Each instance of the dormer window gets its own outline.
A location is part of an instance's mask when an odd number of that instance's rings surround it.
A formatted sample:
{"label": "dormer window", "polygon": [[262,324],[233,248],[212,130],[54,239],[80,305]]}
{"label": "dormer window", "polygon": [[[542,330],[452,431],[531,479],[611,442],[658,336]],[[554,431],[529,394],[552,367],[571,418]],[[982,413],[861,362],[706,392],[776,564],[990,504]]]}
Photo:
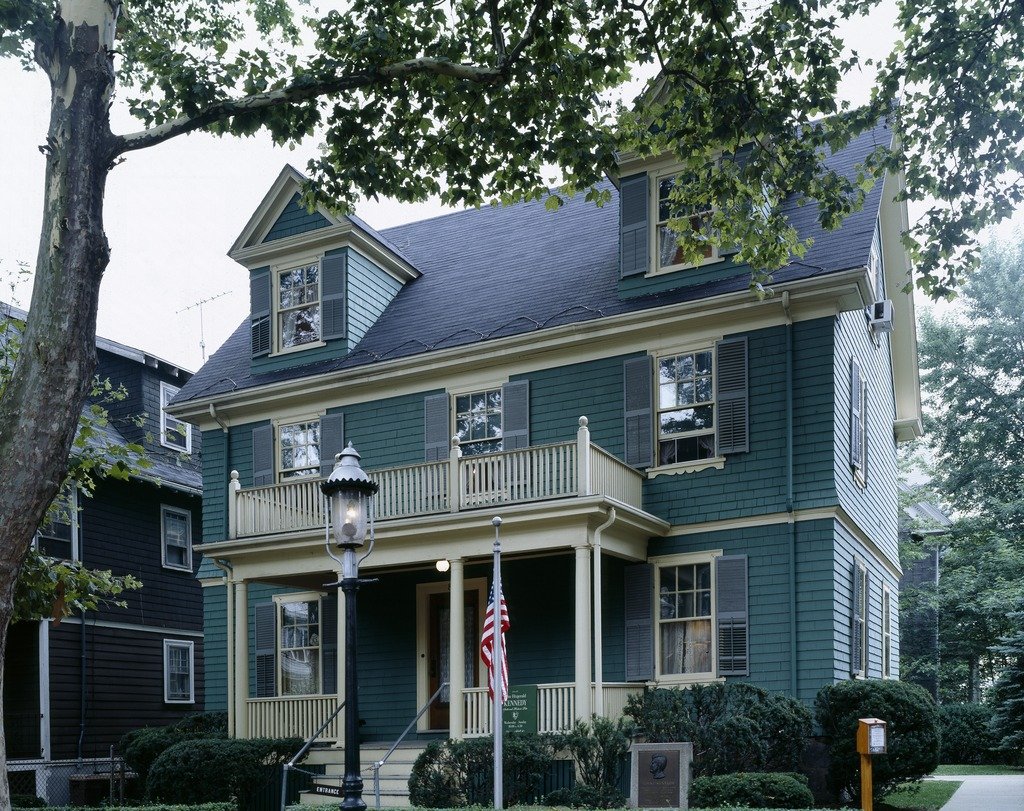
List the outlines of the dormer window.
{"label": "dormer window", "polygon": [[175,418],[166,411],[166,407],[177,393],[179,389],[166,383],[160,383],[160,441],[163,446],[186,454],[191,453],[191,434],[189,424]]}
{"label": "dormer window", "polygon": [[320,270],[319,263],[312,263],[298,267],[282,270],[277,275],[277,320],[280,351],[319,341],[321,336],[320,323]]}
{"label": "dormer window", "polygon": [[[669,227],[669,220],[688,219],[693,232],[705,229],[712,211],[694,211],[677,203],[670,198],[676,181],[675,172],[656,177],[657,201],[657,221],[656,230],[658,271],[673,270],[695,265],[686,260],[679,242],[679,235]],[[709,243],[704,246],[703,260],[699,264],[717,259],[716,248]]]}

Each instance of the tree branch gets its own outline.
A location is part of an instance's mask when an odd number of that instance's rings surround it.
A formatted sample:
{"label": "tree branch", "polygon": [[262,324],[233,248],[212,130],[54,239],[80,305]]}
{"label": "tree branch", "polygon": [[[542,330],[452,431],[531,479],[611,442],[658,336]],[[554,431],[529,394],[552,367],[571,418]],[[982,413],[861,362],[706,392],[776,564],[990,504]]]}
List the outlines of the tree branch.
{"label": "tree branch", "polygon": [[492,38],[496,54],[495,64],[502,65],[506,56],[506,45],[500,22],[498,0],[487,0],[487,6]]}

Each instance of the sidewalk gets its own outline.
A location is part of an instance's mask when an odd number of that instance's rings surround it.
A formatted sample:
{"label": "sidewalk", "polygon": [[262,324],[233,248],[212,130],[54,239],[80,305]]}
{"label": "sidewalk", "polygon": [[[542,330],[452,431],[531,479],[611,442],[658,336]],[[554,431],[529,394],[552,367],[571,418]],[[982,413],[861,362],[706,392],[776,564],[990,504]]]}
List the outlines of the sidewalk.
{"label": "sidewalk", "polygon": [[962,781],[961,785],[941,811],[1024,811],[1024,775],[987,776],[975,775],[944,775],[933,778],[937,780]]}

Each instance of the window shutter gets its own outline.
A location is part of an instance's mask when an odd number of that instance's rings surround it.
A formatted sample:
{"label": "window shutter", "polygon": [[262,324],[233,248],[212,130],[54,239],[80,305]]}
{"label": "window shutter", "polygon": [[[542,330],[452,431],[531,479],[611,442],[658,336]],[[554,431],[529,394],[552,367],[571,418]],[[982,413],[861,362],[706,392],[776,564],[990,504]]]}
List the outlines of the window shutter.
{"label": "window shutter", "polygon": [[716,379],[717,424],[716,429],[717,454],[749,452],[748,341],[745,337],[719,341],[716,345],[717,362]]}
{"label": "window shutter", "polygon": [[255,607],[255,676],[256,698],[273,697],[276,693],[276,606],[273,601],[259,602]]}
{"label": "window shutter", "polygon": [[625,681],[649,681],[654,678],[654,623],[653,616],[654,566],[650,564],[640,564],[625,567]]}
{"label": "window shutter", "polygon": [[252,272],[250,279],[251,344],[251,354],[253,358],[268,355],[271,348],[271,295],[270,268],[262,268]]}
{"label": "window shutter", "polygon": [[337,591],[321,598],[321,647],[323,680],[322,691],[324,695],[333,695],[338,693],[338,651],[337,647],[338,635],[338,609],[339,599]]}
{"label": "window shutter", "polygon": [[321,320],[322,336],[324,340],[343,338],[347,337],[346,324],[346,298],[347,254],[325,256],[321,262]]}
{"label": "window shutter", "polygon": [[449,417],[449,395],[445,393],[425,396],[424,405],[425,447],[425,462],[448,460],[450,440],[449,432],[450,428]]}
{"label": "window shutter", "polygon": [[653,464],[652,381],[652,364],[649,356],[626,360],[623,365],[624,373],[624,406],[625,460],[627,464],[636,467],[646,467]]}
{"label": "window shutter", "polygon": [[253,482],[254,486],[259,486],[273,484],[274,478],[274,453],[273,448],[274,430],[272,424],[268,423],[252,428],[252,452]]}
{"label": "window shutter", "polygon": [[747,555],[733,555],[715,557],[716,585],[717,653],[718,662],[717,675],[722,676],[749,676],[749,627],[747,569]]}
{"label": "window shutter", "polygon": [[852,567],[852,599],[850,649],[850,672],[854,675],[864,675],[862,656],[863,646],[863,624],[862,607],[864,602],[863,591],[866,584],[862,578],[862,567],[855,562]]}
{"label": "window shutter", "polygon": [[620,209],[620,274],[623,278],[646,273],[648,268],[648,246],[649,242],[648,213],[649,186],[647,172],[621,179],[619,195]]}
{"label": "window shutter", "polygon": [[507,383],[502,386],[502,433],[504,450],[511,450],[529,447],[529,380],[522,380]]}
{"label": "window shutter", "polygon": [[862,425],[862,389],[860,364],[857,358],[851,356],[850,377],[850,446],[849,457],[851,467],[856,470],[861,469],[863,463],[861,439]]}
{"label": "window shutter", "polygon": [[325,478],[329,476],[335,465],[335,455],[343,451],[345,446],[344,441],[344,415],[340,413],[323,415],[320,420],[320,475]]}

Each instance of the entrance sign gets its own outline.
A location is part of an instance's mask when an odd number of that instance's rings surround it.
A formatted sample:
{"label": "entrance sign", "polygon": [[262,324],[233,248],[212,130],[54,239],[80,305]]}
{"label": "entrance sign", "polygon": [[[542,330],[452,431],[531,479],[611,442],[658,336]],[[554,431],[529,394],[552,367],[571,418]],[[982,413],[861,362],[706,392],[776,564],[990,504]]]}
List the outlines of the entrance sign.
{"label": "entrance sign", "polygon": [[538,729],[537,694],[537,685],[522,685],[520,686],[510,686],[506,700],[503,706],[503,725],[505,733],[537,733]]}

